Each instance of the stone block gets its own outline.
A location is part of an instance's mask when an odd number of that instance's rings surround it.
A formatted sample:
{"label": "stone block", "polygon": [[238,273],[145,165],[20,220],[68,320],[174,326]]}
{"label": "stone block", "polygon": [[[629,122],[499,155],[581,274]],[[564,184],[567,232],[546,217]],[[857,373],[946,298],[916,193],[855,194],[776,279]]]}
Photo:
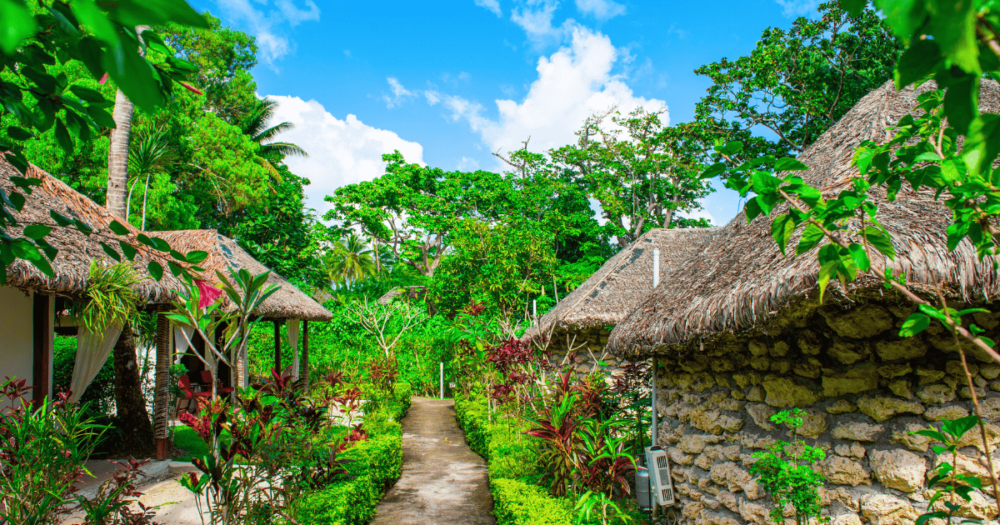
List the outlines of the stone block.
{"label": "stone block", "polygon": [[913,493],[923,489],[927,467],[924,459],[913,452],[898,450],[873,451],[870,456],[870,464],[875,477],[880,482],[887,487],[907,493]]}
{"label": "stone block", "polygon": [[710,473],[711,481],[717,484],[725,487],[731,492],[739,492],[744,490],[752,480],[752,478],[748,471],[742,468],[733,462],[723,462],[714,464],[711,468]]}
{"label": "stone block", "polygon": [[918,366],[916,373],[919,378],[918,383],[921,385],[935,383],[943,379],[947,375],[944,371],[933,369],[919,368]]}
{"label": "stone block", "polygon": [[913,371],[912,366],[908,363],[892,363],[880,366],[877,368],[878,374],[884,378],[889,379],[905,376]]}
{"label": "stone block", "polygon": [[829,347],[828,354],[843,364],[849,365],[853,364],[863,359],[868,356],[867,350],[861,345],[843,340],[837,340]]}
{"label": "stone block", "polygon": [[760,386],[755,386],[750,388],[748,392],[746,397],[748,401],[755,402],[763,402],[765,399],[766,393],[764,389]]}
{"label": "stone block", "polygon": [[836,415],[846,413],[855,412],[857,409],[856,405],[845,399],[839,399],[829,405],[826,409],[828,413]]}
{"label": "stone block", "polygon": [[923,387],[917,391],[917,396],[922,402],[930,404],[938,404],[950,402],[955,399],[956,395],[955,390],[947,385],[939,383]]}
{"label": "stone block", "polygon": [[916,402],[908,401],[886,396],[878,396],[874,397],[866,396],[858,401],[858,407],[861,412],[871,417],[877,422],[883,422],[897,415],[905,413],[909,413],[917,415],[923,414],[926,410],[924,406]]}
{"label": "stone block", "polygon": [[832,436],[838,439],[872,442],[876,441],[885,429],[883,425],[873,425],[868,423],[855,421],[849,421],[841,424],[832,430]]}
{"label": "stone block", "polygon": [[871,525],[912,525],[920,513],[915,509],[904,499],[888,494],[872,494],[861,497],[861,512]]}
{"label": "stone block", "polygon": [[841,456],[833,455],[821,462],[817,465],[825,476],[828,483],[836,485],[845,485],[856,486],[862,484],[871,485],[870,475],[859,462]]}
{"label": "stone block", "polygon": [[888,384],[889,390],[899,397],[907,399],[913,399],[913,394],[910,381],[905,380],[901,380],[893,381]]}
{"label": "stone block", "polygon": [[842,337],[849,337],[857,339],[865,339],[873,337],[894,327],[894,320],[891,314],[883,308],[873,305],[864,305],[844,310],[825,308],[819,310],[832,330]]}
{"label": "stone block", "polygon": [[894,432],[891,438],[891,442],[903,444],[911,450],[926,452],[929,448],[931,442],[931,438],[917,434],[914,432],[927,428],[920,425],[914,424],[909,424],[904,431]]}
{"label": "stone block", "polygon": [[758,403],[756,404],[750,404],[745,407],[756,425],[763,429],[768,431],[775,430],[776,426],[770,421],[770,417],[777,412],[771,407],[765,404]]}
{"label": "stone block", "polygon": [[876,352],[880,359],[884,361],[890,361],[900,359],[910,360],[919,358],[925,356],[928,350],[928,346],[922,339],[914,337],[908,338],[896,338],[880,341],[876,343]]}
{"label": "stone block", "polygon": [[924,418],[930,421],[941,421],[945,419],[953,421],[955,420],[969,415],[969,410],[964,407],[957,405],[945,405],[943,406],[936,406],[928,408],[924,414],[923,413]]}
{"label": "stone block", "polygon": [[878,387],[878,375],[875,368],[871,364],[860,365],[840,374],[828,375],[823,375],[822,382],[825,397],[835,397],[846,394],[859,393],[873,390]]}
{"label": "stone block", "polygon": [[787,356],[790,350],[789,346],[786,342],[782,341],[777,341],[770,349],[770,355],[775,358],[783,358]]}
{"label": "stone block", "polygon": [[763,387],[766,393],[765,402],[769,405],[780,408],[798,407],[802,407],[813,404],[822,398],[807,387],[798,384],[794,381],[790,379],[782,377],[768,378],[763,382]]}

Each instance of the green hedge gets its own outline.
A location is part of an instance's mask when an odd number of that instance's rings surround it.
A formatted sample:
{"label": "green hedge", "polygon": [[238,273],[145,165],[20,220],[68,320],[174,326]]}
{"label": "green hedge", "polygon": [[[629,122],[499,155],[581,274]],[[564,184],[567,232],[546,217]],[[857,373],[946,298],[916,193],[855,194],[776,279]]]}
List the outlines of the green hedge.
{"label": "green hedge", "polygon": [[481,398],[466,399],[456,394],[455,403],[458,422],[465,432],[471,449],[488,461],[490,482],[494,503],[494,513],[499,525],[570,525],[574,518],[573,504],[569,500],[550,496],[546,490],[524,480],[539,474],[540,468],[538,461],[539,452],[537,439],[524,437],[524,427],[503,422],[489,423],[487,401]]}
{"label": "green hedge", "polygon": [[344,454],[345,459],[352,460],[344,466],[354,478],[348,481],[338,482],[324,489],[309,494],[298,502],[296,516],[297,522],[321,525],[365,525],[375,516],[375,509],[387,488],[400,476],[402,465],[402,434],[400,421],[410,406],[410,384],[396,383],[392,402],[366,414],[364,428],[369,432],[369,439],[358,443]]}
{"label": "green hedge", "polygon": [[572,523],[575,515],[572,503],[568,499],[551,497],[546,490],[541,487],[512,479],[491,480],[491,487],[494,499],[494,512],[499,525],[566,525]]}

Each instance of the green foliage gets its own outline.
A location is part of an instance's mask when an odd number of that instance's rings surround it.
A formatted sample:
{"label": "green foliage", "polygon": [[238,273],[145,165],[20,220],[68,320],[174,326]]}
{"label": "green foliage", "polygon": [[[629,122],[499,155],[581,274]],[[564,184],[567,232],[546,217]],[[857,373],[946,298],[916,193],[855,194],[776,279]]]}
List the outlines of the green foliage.
{"label": "green foliage", "polygon": [[[104,364],[94,379],[81,396],[80,403],[99,414],[112,414],[115,400],[114,383],[114,366],[113,359],[108,359]],[[77,337],[56,336],[54,340],[53,381],[53,388],[55,392],[65,391],[69,390],[75,365],[77,349]]]}
{"label": "green foliage", "polygon": [[[695,73],[711,78],[712,85],[696,109],[696,124],[712,136],[742,141],[750,156],[772,155],[776,157],[796,155],[802,151],[845,114],[865,95],[891,78],[893,68],[901,53],[901,48],[875,10],[866,7],[854,15],[846,13],[834,0],[819,5],[819,18],[798,18],[788,30],[767,28],[750,54],[733,60],[726,59],[698,68]],[[755,127],[763,127],[773,133],[774,139],[752,134]]]}
{"label": "green foliage", "polygon": [[[6,152],[5,158],[21,173],[26,173],[28,161],[24,154],[24,141],[31,140],[41,133],[51,132],[66,157],[74,154],[74,136],[86,142],[98,136],[103,128],[114,127],[114,122],[107,110],[112,104],[102,93],[59,71],[59,66],[72,62],[82,63],[91,82],[108,75],[137,106],[149,111],[164,106],[171,95],[175,81],[181,81],[194,68],[191,64],[174,56],[157,35],[140,28],[174,22],[189,26],[205,26],[205,21],[185,1],[119,2],[98,5],[90,1],[54,2],[28,7],[23,0],[4,0],[0,27],[0,79],[4,88],[0,91],[0,120],[6,125],[4,135],[0,137],[0,149]],[[50,278],[54,273],[49,262],[57,252],[43,239],[49,232],[13,237],[7,234],[8,227],[18,225],[10,210],[20,211],[35,182],[15,176],[12,180],[18,189],[0,199],[0,284],[6,281],[6,268],[15,258],[27,260]],[[72,225],[89,234],[89,227],[81,222],[53,216],[60,226]]]}
{"label": "green foliage", "polygon": [[295,516],[300,523],[308,523],[336,525],[365,525],[374,517],[375,509],[386,488],[400,476],[402,465],[402,431],[399,423],[410,404],[410,385],[398,382],[394,388],[394,401],[375,412],[367,414],[364,424],[371,436],[348,450],[344,457],[352,462],[346,464],[347,470],[354,478],[308,494],[297,504]]}
{"label": "green foliage", "polygon": [[490,423],[486,399],[481,397],[468,398],[456,394],[455,403],[456,417],[472,450],[486,459],[488,463],[490,482],[494,501],[494,513],[500,525],[539,523],[559,525],[572,523],[575,515],[571,501],[550,496],[546,490],[527,481],[538,477],[540,466],[538,458],[539,444],[537,439],[523,435],[523,423],[512,427],[506,423]]}
{"label": "green foliage", "polygon": [[122,325],[137,313],[138,305],[138,298],[133,286],[144,279],[139,277],[130,263],[108,264],[102,260],[96,259],[91,262],[87,286],[83,300],[73,305],[71,311],[80,327],[96,334],[102,334],[113,325]]}
{"label": "green foliage", "polygon": [[825,452],[820,448],[808,445],[802,440],[797,438],[797,430],[803,423],[802,417],[805,413],[802,409],[796,408],[770,416],[773,422],[786,425],[791,429],[792,442],[777,441],[765,451],[754,452],[753,457],[758,460],[751,465],[750,472],[771,497],[772,501],[771,519],[777,523],[783,523],[785,507],[790,504],[795,513],[796,524],[805,525],[815,519],[817,523],[824,523],[829,519],[820,517],[821,508],[818,490],[824,483],[824,476],[813,469],[814,465],[825,458]]}
{"label": "green foliage", "polygon": [[[930,438],[942,444],[933,446],[934,453],[944,458],[931,472],[932,476],[928,481],[928,488],[935,490],[928,502],[928,511],[917,518],[916,525],[922,525],[934,519],[943,519],[949,525],[963,507],[963,503],[957,502],[954,496],[959,496],[966,504],[972,502],[972,491],[983,489],[982,481],[973,474],[963,474],[958,469],[958,454],[959,442],[966,433],[980,424],[979,417],[972,415],[952,421],[943,420],[940,431],[934,427],[910,433]],[[942,503],[946,510],[932,510],[938,501]],[[960,523],[978,523],[978,520],[964,520]],[[954,463],[948,462],[946,453],[950,455]]]}
{"label": "green foliage", "polygon": [[660,118],[667,110],[649,112],[641,107],[624,116],[614,108],[605,113],[594,115],[586,120],[577,135],[579,143],[550,151],[549,155],[556,164],[573,172],[576,179],[586,187],[588,196],[600,202],[602,212],[618,242],[619,248],[624,249],[646,231],[654,227],[709,226],[702,222],[683,219],[676,214],[700,210],[698,201],[714,190],[698,176],[702,168],[700,156],[704,146],[689,135],[684,127],[667,127]]}
{"label": "green foliage", "polygon": [[513,479],[502,479],[491,482],[494,504],[494,512],[499,525],[568,525],[574,522],[575,512],[571,502],[565,499],[553,498],[543,488]]}

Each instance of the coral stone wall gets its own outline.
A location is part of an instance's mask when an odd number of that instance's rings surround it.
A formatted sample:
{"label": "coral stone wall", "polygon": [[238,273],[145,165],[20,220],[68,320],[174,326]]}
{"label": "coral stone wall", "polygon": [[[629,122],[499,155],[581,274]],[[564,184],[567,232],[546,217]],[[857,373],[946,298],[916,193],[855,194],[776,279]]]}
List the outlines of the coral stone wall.
{"label": "coral stone wall", "polygon": [[563,370],[567,366],[572,366],[579,378],[599,369],[598,360],[605,363],[604,370],[609,373],[614,373],[623,361],[607,352],[606,347],[610,331],[602,328],[593,328],[572,332],[553,335],[548,347],[550,352],[549,361],[559,370]]}
{"label": "coral stone wall", "polygon": [[[778,440],[788,438],[787,429],[777,428],[768,418],[781,409],[800,406],[808,412],[800,432],[807,442],[825,448],[828,457],[818,467],[828,480],[820,492],[825,513],[835,525],[879,524],[884,525],[913,524],[932,493],[925,489],[926,473],[940,459],[932,452],[930,440],[908,432],[971,414],[970,390],[951,335],[935,325],[916,338],[902,339],[897,336],[900,325],[913,309],[888,303],[868,303],[848,309],[827,305],[796,317],[787,316],[769,325],[769,333],[743,337],[726,336],[701,349],[671,349],[658,358],[658,408],[661,420],[659,443],[668,449],[675,486],[685,523],[712,524],[767,523],[771,502],[749,473],[753,453]],[[1000,437],[1000,379],[1000,367],[986,356],[968,352],[969,362],[988,429],[992,454]],[[958,468],[990,482],[988,472],[978,461],[984,450],[979,432],[969,432],[964,439]],[[969,517],[996,519],[997,509],[991,496],[975,492]],[[976,323],[996,335],[1000,316],[976,313]]]}

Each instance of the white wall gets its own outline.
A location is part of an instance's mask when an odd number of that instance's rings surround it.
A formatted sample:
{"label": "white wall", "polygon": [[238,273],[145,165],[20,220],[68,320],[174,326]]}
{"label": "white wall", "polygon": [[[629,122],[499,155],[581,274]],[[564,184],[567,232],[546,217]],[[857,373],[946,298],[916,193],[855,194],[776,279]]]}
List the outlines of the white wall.
{"label": "white wall", "polygon": [[0,382],[5,381],[7,376],[26,380],[32,387],[33,377],[33,346],[32,329],[33,325],[32,314],[32,298],[16,288],[0,286]]}

